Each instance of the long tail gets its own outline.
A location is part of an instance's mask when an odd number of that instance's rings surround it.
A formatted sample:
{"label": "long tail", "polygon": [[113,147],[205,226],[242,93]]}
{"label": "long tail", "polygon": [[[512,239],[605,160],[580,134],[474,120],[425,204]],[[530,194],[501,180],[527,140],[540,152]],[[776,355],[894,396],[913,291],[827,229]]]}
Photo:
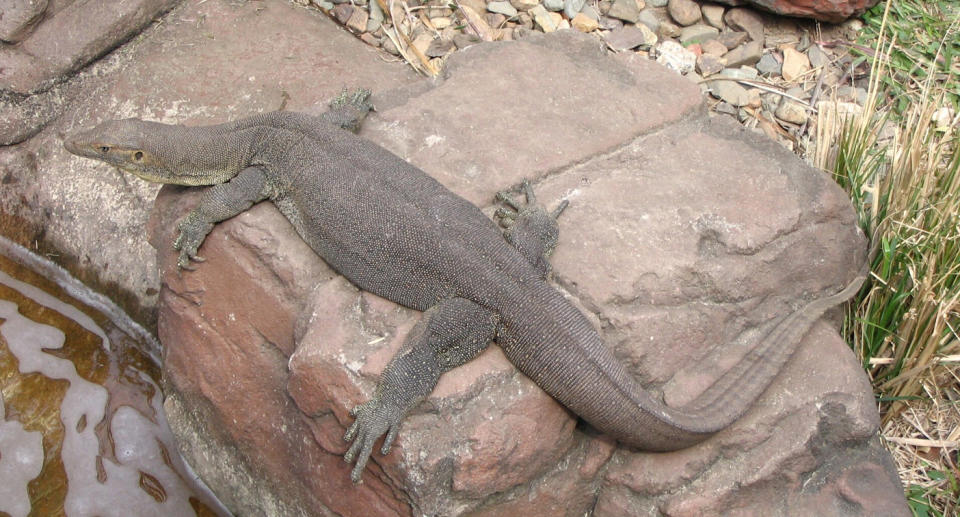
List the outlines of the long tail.
{"label": "long tail", "polygon": [[839,293],[814,300],[785,318],[768,333],[758,346],[727,371],[699,396],[680,409],[684,412],[718,422],[726,422],[724,427],[741,416],[753,400],[759,397],[795,351],[797,346],[812,326],[827,310],[848,300],[859,290],[866,277],[860,275]]}
{"label": "long tail", "polygon": [[857,292],[866,276],[862,275],[836,294],[812,301],[773,326],[757,347],[726,372],[696,399],[679,408],[673,408],[650,396],[605,346],[586,318],[556,291],[544,283],[527,301],[526,310],[513,311],[507,329],[523,329],[508,332],[500,343],[506,355],[518,368],[559,401],[597,428],[628,445],[646,450],[665,451],[681,449],[702,441],[730,424],[745,413],[756,398],[760,396],[793,353],[804,336],[825,311],[847,300]]}

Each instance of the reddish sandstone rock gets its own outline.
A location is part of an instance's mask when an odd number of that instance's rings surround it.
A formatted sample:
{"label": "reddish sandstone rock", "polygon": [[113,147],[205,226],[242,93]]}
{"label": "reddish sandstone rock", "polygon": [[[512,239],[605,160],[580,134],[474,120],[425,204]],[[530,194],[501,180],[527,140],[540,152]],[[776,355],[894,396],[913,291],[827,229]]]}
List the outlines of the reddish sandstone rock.
{"label": "reddish sandstone rock", "polygon": [[765,10],[782,15],[809,18],[835,23],[841,22],[853,16],[861,14],[867,9],[877,4],[879,0],[716,0],[717,2],[733,6],[737,6],[748,3]]}
{"label": "reddish sandstone rock", "polygon": [[[839,187],[780,147],[733,124],[707,118],[697,86],[640,57],[606,55],[598,42],[570,31],[514,42],[482,44],[453,57],[439,80],[383,91],[408,77],[350,46],[330,23],[296,15],[288,3],[273,1],[239,6],[215,2],[184,6],[195,9],[160,27],[109,86],[111,105],[85,108],[78,120],[126,115],[204,124],[273,108],[286,91],[297,110],[320,104],[341,86],[374,83],[376,108],[361,134],[398,153],[490,212],[493,193],[531,177],[543,203],[569,199],[554,260],[556,284],[590,315],[605,341],[652,393],[675,405],[691,399],[758,342],[757,327],[847,283],[862,261],[864,243],[849,203]],[[731,507],[752,514],[800,514],[813,507],[838,515],[869,515],[877,509],[906,510],[888,458],[874,439],[877,418],[863,372],[827,322],[818,324],[783,372],[743,419],[699,446],[668,454],[652,454],[620,448],[567,412],[515,370],[495,347],[443,377],[437,390],[405,420],[391,454],[374,453],[360,486],[350,484],[342,437],[352,406],[369,398],[380,372],[419,315],[355,288],[324,265],[268,202],[216,227],[199,252],[208,259],[192,272],[175,272],[172,248],[177,220],[197,201],[198,193],[166,186],[157,200],[150,231],[163,278],[158,326],[165,350],[166,409],[184,455],[231,509],[241,515],[581,515],[719,514]],[[100,187],[142,183],[86,161],[56,168],[44,157],[38,170],[71,174]],[[79,219],[107,205],[87,200],[88,212],[69,212]],[[209,40],[192,29],[200,18],[215,37]],[[142,207],[152,189],[125,202]],[[193,109],[178,108],[182,98],[201,99]],[[305,35],[326,29],[320,45]],[[132,243],[121,254],[137,257]]]}
{"label": "reddish sandstone rock", "polygon": [[[264,204],[215,228],[200,252],[209,260],[175,279],[170,243],[176,219],[192,202],[168,186],[159,199],[153,234],[167,278],[161,300],[161,333],[167,341],[171,418],[199,472],[224,494],[230,506],[246,512],[265,501],[285,512],[352,515],[582,515],[592,508],[595,515],[709,515],[735,508],[746,514],[801,514],[808,508],[828,508],[826,515],[867,515],[906,508],[889,457],[875,439],[878,419],[869,385],[853,355],[827,322],[818,323],[774,382],[744,417],[703,444],[672,453],[653,454],[619,447],[583,424],[515,370],[494,345],[474,361],[443,376],[435,392],[403,422],[393,450],[385,457],[375,450],[359,487],[349,485],[343,432],[352,421],[348,410],[371,397],[379,375],[420,315],[356,288],[323,266],[270,204]],[[612,58],[595,51],[594,43],[569,33],[518,42],[484,45],[452,61],[449,76],[425,88],[396,90],[374,98],[379,110],[370,116],[362,134],[396,150],[488,209],[492,192],[531,176],[543,203],[569,198],[553,263],[555,282],[595,319],[605,341],[649,390],[673,406],[690,401],[757,344],[764,328],[810,298],[831,292],[848,282],[863,260],[863,239],[846,195],[826,176],[809,168],[781,147],[724,119],[708,119],[692,84],[677,77],[669,106],[646,84],[662,70],[649,61]],[[563,68],[570,59],[597,75],[596,82],[618,86],[632,108],[605,132],[580,131],[595,119],[544,128],[522,110],[547,109],[532,98],[509,123],[475,124],[473,132],[456,130],[500,97],[514,69]],[[562,135],[579,130],[582,147],[542,159],[544,131]],[[540,93],[551,84],[549,69],[521,78]],[[422,109],[452,96],[462,99],[454,112]],[[526,168],[496,166],[506,148]],[[619,148],[608,153],[596,138],[619,134]],[[465,153],[474,159],[473,174],[461,173]],[[488,81],[466,81],[475,70],[482,70]],[[872,486],[851,481],[868,475]],[[631,122],[640,137],[628,137]]]}

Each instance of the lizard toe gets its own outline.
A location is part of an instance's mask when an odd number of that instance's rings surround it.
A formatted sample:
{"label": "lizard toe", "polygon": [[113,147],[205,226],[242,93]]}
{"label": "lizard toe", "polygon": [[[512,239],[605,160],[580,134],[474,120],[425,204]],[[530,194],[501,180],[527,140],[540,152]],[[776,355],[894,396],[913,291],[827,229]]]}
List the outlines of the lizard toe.
{"label": "lizard toe", "polygon": [[402,417],[402,412],[396,410],[376,397],[366,403],[355,407],[351,411],[351,415],[355,416],[355,420],[346,431],[343,439],[353,442],[344,456],[344,460],[348,463],[355,463],[351,473],[351,478],[354,483],[358,483],[369,459],[376,441],[385,434],[387,435],[380,450],[383,455],[387,454],[396,437]]}

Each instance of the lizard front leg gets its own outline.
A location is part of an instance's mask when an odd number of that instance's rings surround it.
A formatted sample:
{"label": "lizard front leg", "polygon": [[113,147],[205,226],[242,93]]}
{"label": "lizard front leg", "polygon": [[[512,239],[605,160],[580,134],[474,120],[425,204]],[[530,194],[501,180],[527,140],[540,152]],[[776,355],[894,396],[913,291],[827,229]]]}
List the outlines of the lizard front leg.
{"label": "lizard front leg", "polygon": [[343,459],[349,463],[356,462],[350,476],[353,482],[359,482],[376,440],[386,433],[380,454],[387,455],[404,416],[421,402],[433,391],[441,374],[472,359],[485,349],[495,336],[499,320],[495,313],[471,301],[461,298],[445,299],[428,310],[410,332],[401,348],[384,369],[374,395],[370,402],[354,407],[350,414],[357,418],[346,432],[344,439],[353,442]]}
{"label": "lizard front leg", "polygon": [[203,261],[202,257],[197,255],[198,250],[215,223],[228,219],[248,209],[255,203],[268,198],[269,190],[265,173],[261,167],[253,166],[242,170],[228,182],[215,185],[205,192],[199,204],[178,224],[179,234],[174,243],[174,249],[181,252],[177,263],[179,268],[191,270],[190,261]]}

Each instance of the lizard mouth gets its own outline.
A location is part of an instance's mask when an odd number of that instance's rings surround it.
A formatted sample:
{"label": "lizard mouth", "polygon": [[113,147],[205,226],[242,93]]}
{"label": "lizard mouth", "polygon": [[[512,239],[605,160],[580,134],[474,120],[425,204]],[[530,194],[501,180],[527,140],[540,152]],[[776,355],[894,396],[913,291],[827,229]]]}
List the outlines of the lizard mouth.
{"label": "lizard mouth", "polygon": [[79,156],[82,152],[82,146],[75,140],[71,138],[64,141],[64,148],[71,153]]}
{"label": "lizard mouth", "polygon": [[90,139],[84,137],[84,133],[79,133],[65,139],[63,143],[65,149],[75,155],[83,157],[96,158],[101,158],[91,143]]}

